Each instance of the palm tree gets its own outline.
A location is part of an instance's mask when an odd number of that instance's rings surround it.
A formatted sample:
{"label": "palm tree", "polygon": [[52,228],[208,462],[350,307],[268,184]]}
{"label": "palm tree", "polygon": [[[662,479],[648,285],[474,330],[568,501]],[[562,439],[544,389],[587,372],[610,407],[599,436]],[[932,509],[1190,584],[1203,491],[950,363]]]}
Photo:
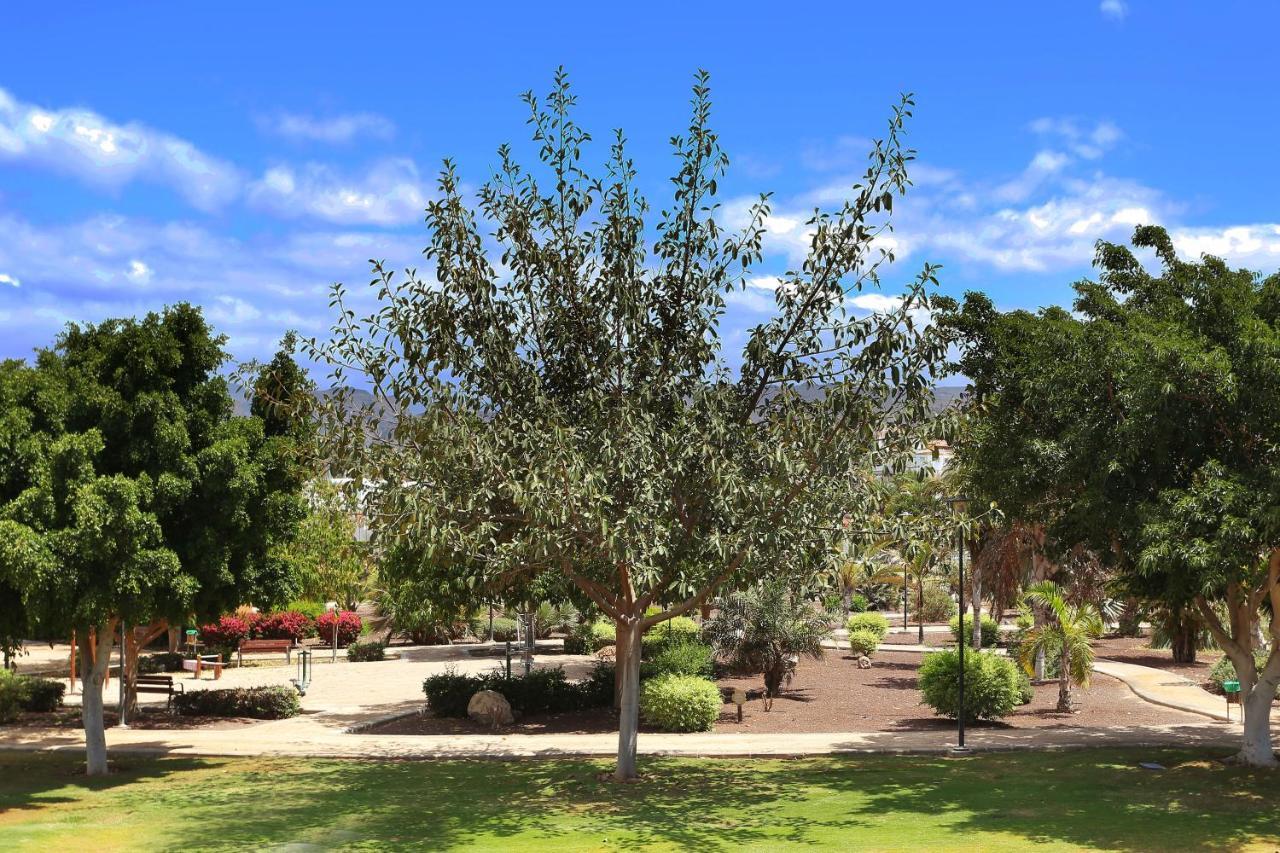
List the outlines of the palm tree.
{"label": "palm tree", "polygon": [[852,598],[855,593],[863,593],[873,587],[886,585],[899,586],[903,581],[893,567],[892,539],[884,537],[874,539],[848,539],[834,556],[834,576],[840,590],[844,615],[848,617],[852,606]]}
{"label": "palm tree", "polygon": [[830,632],[824,618],[781,580],[773,580],[747,592],[731,594],[722,604],[716,616],[705,624],[702,634],[718,653],[736,666],[763,673],[765,684],[765,709],[769,710],[775,697],[779,695],[783,684],[790,682],[800,655],[818,659],[823,654],[822,641]]}
{"label": "palm tree", "polygon": [[1091,640],[1101,635],[1103,628],[1103,619],[1093,604],[1069,604],[1059,587],[1051,581],[1045,581],[1029,587],[1024,597],[1029,604],[1045,608],[1053,620],[1044,625],[1029,629],[1019,650],[1019,663],[1029,675],[1034,672],[1036,656],[1051,649],[1060,652],[1060,667],[1058,711],[1068,713],[1072,711],[1071,696],[1071,685],[1088,688],[1094,656]]}

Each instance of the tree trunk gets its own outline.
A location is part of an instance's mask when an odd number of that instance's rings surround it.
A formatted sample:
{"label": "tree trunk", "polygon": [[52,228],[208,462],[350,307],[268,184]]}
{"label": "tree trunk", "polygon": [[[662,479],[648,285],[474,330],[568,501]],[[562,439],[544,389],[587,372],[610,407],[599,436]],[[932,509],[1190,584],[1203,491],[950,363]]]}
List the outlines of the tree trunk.
{"label": "tree trunk", "polygon": [[1246,658],[1228,651],[1236,670],[1241,690],[1241,705],[1244,716],[1243,743],[1236,757],[1238,762],[1245,765],[1259,767],[1275,767],[1280,765],[1276,758],[1270,732],[1270,714],[1280,677],[1280,649],[1273,649],[1264,668],[1258,673],[1251,654]]}
{"label": "tree trunk", "polygon": [[[618,679],[621,683],[621,690],[619,714],[619,737],[616,769],[614,775],[615,781],[628,781],[637,778],[636,764],[638,731],[639,675],[641,650],[640,629],[640,616],[617,621],[616,629],[618,654],[616,660]],[[626,654],[621,653],[625,641]]]}
{"label": "tree trunk", "polygon": [[975,649],[982,649],[980,614],[981,607],[979,598],[975,595],[971,604],[973,625],[972,623],[972,647]]}
{"label": "tree trunk", "polygon": [[623,695],[625,691],[625,673],[623,663],[629,656],[631,643],[629,633],[624,630],[623,622],[619,621],[615,623],[615,666],[614,709],[620,711],[622,707]]}
{"label": "tree trunk", "polygon": [[1057,710],[1064,713],[1072,712],[1068,645],[1064,636],[1063,649],[1060,660],[1059,696]]}
{"label": "tree trunk", "polygon": [[87,642],[80,646],[82,678],[82,720],[86,741],[86,775],[106,775],[108,770],[104,720],[103,715],[103,687],[109,665],[113,643],[114,625],[101,625],[96,628],[96,647]]}
{"label": "tree trunk", "polygon": [[1173,661],[1181,663],[1194,663],[1196,659],[1197,648],[1196,643],[1199,624],[1191,611],[1185,610],[1171,619],[1170,642]]}
{"label": "tree trunk", "polygon": [[851,612],[852,608],[852,601],[853,591],[851,587],[846,587],[842,592],[842,600],[843,616],[847,619]]}
{"label": "tree trunk", "polygon": [[917,617],[918,623],[918,641],[920,645],[924,645],[924,634],[923,591],[923,576],[919,580],[918,589]]}

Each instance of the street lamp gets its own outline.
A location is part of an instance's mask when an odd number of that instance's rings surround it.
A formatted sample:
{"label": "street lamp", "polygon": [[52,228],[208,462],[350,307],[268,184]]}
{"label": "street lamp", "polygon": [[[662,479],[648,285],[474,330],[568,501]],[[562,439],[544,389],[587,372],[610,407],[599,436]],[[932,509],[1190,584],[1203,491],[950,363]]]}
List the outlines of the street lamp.
{"label": "street lamp", "polygon": [[[965,669],[964,660],[967,641],[966,633],[963,629],[965,609],[964,600],[964,579],[963,568],[965,541],[965,532],[963,522],[958,526],[959,610],[959,685],[958,728],[957,733],[958,741],[953,753],[965,753],[969,751],[965,746]],[[958,518],[962,518],[968,509],[969,498],[962,496],[954,496],[946,499],[946,501]]]}

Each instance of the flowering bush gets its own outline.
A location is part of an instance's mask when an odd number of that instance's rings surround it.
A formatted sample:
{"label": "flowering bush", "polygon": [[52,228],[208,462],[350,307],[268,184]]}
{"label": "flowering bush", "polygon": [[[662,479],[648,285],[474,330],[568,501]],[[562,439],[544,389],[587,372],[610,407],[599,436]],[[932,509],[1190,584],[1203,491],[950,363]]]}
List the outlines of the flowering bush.
{"label": "flowering bush", "polygon": [[218,622],[205,625],[199,629],[202,642],[208,647],[220,650],[229,650],[237,648],[240,642],[248,637],[250,633],[250,625],[247,621],[236,616],[227,615],[220,618]]}
{"label": "flowering bush", "polygon": [[359,616],[353,611],[327,611],[315,619],[315,630],[321,639],[327,642],[333,641],[335,621],[337,626],[337,642],[340,647],[345,646],[356,640],[361,632],[362,622]]}
{"label": "flowering bush", "polygon": [[316,623],[309,617],[297,611],[282,611],[261,617],[254,626],[254,633],[256,637],[264,639],[288,639],[296,641],[316,635]]}

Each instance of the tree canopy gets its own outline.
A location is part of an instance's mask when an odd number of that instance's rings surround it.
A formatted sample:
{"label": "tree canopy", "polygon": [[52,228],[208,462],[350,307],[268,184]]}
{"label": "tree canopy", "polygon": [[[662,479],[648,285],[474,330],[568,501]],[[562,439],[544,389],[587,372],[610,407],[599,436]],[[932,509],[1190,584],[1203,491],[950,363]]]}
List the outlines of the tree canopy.
{"label": "tree canopy", "polygon": [[39,619],[42,632],[96,635],[96,648],[81,642],[85,682],[85,722],[91,772],[105,772],[101,687],[115,631],[122,622],[130,627],[218,614],[249,599],[268,604],[284,599],[292,592],[292,577],[276,546],[291,534],[303,511],[299,494],[303,473],[293,438],[267,435],[259,418],[234,418],[227,383],[218,372],[224,362],[223,339],[213,333],[195,307],[179,305],[141,319],[109,320],[97,325],[70,325],[52,348],[40,352],[34,365],[7,364],[3,384],[16,398],[5,425],[12,429],[4,454],[5,502],[0,508],[0,580],[19,591],[27,614]]}
{"label": "tree canopy", "polygon": [[[1207,256],[1195,262],[1179,259],[1165,230],[1149,226],[1135,229],[1133,247],[1154,254],[1155,274],[1129,248],[1100,241],[1095,260],[1100,280],[1078,282],[1074,313],[1055,307],[1036,312],[998,312],[984,295],[969,294],[962,309],[943,318],[963,339],[958,369],[972,380],[981,415],[960,453],[980,485],[1011,517],[1041,524],[1062,552],[1081,545],[1117,569],[1124,580],[1171,603],[1193,603],[1240,673],[1248,720],[1242,758],[1256,763],[1273,763],[1267,719],[1280,671],[1280,464],[1280,274],[1264,278]],[[1256,669],[1251,652],[1259,618],[1269,622],[1273,651],[1264,669]],[[1227,602],[1230,617],[1223,622],[1212,603]],[[1248,704],[1255,684],[1267,698]]]}
{"label": "tree canopy", "polygon": [[725,229],[715,195],[729,161],[710,125],[711,103],[707,75],[696,76],[689,128],[670,139],[676,164],[671,202],[655,215],[640,191],[623,132],[612,134],[602,170],[593,174],[586,160],[593,138],[573,120],[574,96],[562,71],[546,99],[525,95],[538,165],[526,169],[509,145],[498,148],[496,173],[472,193],[447,161],[428,211],[430,280],[374,266],[375,311],[360,317],[343,285],[334,290],[338,316],[331,339],[310,342],[312,357],[331,366],[334,385],[366,384],[374,400],[353,410],[349,395],[332,394],[319,427],[332,468],[370,485],[370,516],[387,542],[410,541],[427,565],[452,565],[467,588],[489,591],[543,572],[563,573],[617,624],[621,714],[618,777],[634,775],[639,635],[656,622],[691,610],[724,588],[814,562],[830,551],[856,463],[885,463],[905,451],[930,408],[932,371],[943,363],[946,345],[935,326],[914,322],[915,311],[933,306],[934,269],[927,265],[894,308],[870,315],[853,311],[847,297],[874,284],[893,252],[876,242],[889,231],[894,197],[906,190],[912,152],[901,143],[912,102],[904,96],[845,203],[811,216],[809,257],[778,280],[773,316],[748,331],[738,358],[720,328],[728,300],[761,264],[770,197],[759,196],[735,231]]}

